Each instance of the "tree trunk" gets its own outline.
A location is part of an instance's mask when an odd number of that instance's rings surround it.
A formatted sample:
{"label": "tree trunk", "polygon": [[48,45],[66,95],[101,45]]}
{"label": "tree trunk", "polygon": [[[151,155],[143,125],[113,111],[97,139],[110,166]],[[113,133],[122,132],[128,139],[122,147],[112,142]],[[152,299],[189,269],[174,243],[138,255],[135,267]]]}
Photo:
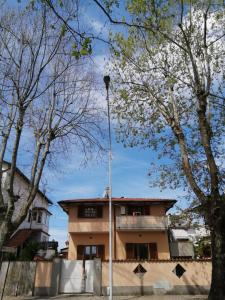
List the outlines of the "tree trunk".
{"label": "tree trunk", "polygon": [[[216,214],[212,213],[211,216],[210,228],[211,232],[211,236],[212,258],[212,274],[211,285],[208,300],[225,300],[225,212],[224,205],[219,205],[219,208],[215,208]],[[218,201],[217,204],[218,206]]]}
{"label": "tree trunk", "polygon": [[4,221],[0,222],[0,253],[2,250],[2,248],[7,239],[10,237],[10,225],[7,221],[3,220]]}

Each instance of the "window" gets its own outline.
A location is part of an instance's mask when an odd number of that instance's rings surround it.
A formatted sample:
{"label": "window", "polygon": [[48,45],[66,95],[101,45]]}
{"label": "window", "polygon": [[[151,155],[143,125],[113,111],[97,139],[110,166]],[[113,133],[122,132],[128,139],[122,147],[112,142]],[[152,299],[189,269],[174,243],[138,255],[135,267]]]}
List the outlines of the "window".
{"label": "window", "polygon": [[39,211],[38,216],[37,223],[42,223],[42,213],[43,212]]}
{"label": "window", "polygon": [[82,206],[78,207],[78,217],[81,218],[102,218],[102,206]]}
{"label": "window", "polygon": [[30,223],[32,218],[32,212],[33,211],[29,210],[28,219],[29,224]]}
{"label": "window", "polygon": [[80,259],[91,260],[95,258],[99,258],[104,259],[104,245],[78,245],[77,248],[77,257],[78,261]]}
{"label": "window", "polygon": [[46,212],[45,216],[46,215],[45,219],[45,223],[48,227],[49,223],[49,216]]}
{"label": "window", "polygon": [[132,243],[127,243],[126,246],[126,258],[129,259],[145,260],[152,259],[156,259],[158,258],[157,245],[156,243],[142,243],[138,244]]}
{"label": "window", "polygon": [[128,206],[127,209],[128,215],[149,215],[150,213],[150,211],[149,206]]}
{"label": "window", "polygon": [[37,211],[36,210],[32,212],[32,220],[35,221],[36,221],[37,217]]}

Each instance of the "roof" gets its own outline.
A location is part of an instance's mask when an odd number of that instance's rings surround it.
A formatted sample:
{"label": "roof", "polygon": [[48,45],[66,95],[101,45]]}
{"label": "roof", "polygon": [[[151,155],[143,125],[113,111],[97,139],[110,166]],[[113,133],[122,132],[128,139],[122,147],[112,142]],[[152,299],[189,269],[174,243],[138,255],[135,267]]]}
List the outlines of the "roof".
{"label": "roof", "polygon": [[20,246],[33,234],[35,234],[39,232],[43,232],[49,236],[49,234],[40,229],[20,229],[7,241],[6,242],[4,246],[9,247],[14,247],[16,248]]}
{"label": "roof", "polygon": [[187,231],[183,229],[172,229],[171,232],[172,230],[172,235],[175,241],[176,240],[189,239],[189,236]]}
{"label": "roof", "polygon": [[8,247],[14,247],[16,248],[22,245],[30,236],[33,230],[31,229],[22,229],[18,231],[6,242],[5,246]]}
{"label": "roof", "polygon": [[[112,201],[113,205],[120,204],[128,204],[126,203],[133,204],[138,204],[151,203],[155,205],[163,204],[167,207],[166,211],[170,209],[176,202],[176,200],[174,199],[151,198],[124,198],[126,197],[114,198],[113,196]],[[85,204],[96,204],[94,205],[100,204],[104,204],[109,202],[109,198],[86,198],[82,199],[74,199],[62,200],[57,203],[62,207],[65,212],[68,212],[68,208],[70,205]]]}
{"label": "roof", "polygon": [[[18,168],[16,166],[16,172],[28,183],[30,183],[30,181],[28,177]],[[50,204],[54,204],[53,203],[39,188],[38,191],[38,192],[41,196],[42,197]],[[11,163],[7,161],[4,160],[3,163],[8,164],[6,165],[11,166]]]}

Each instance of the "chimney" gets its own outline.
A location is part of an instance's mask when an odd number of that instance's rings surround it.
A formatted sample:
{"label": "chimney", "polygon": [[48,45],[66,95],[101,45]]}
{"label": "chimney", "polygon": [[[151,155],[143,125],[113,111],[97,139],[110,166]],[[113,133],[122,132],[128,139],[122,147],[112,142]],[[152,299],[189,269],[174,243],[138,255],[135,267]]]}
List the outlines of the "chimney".
{"label": "chimney", "polygon": [[106,187],[103,194],[103,198],[105,198],[109,199],[110,192],[110,188],[108,187]]}

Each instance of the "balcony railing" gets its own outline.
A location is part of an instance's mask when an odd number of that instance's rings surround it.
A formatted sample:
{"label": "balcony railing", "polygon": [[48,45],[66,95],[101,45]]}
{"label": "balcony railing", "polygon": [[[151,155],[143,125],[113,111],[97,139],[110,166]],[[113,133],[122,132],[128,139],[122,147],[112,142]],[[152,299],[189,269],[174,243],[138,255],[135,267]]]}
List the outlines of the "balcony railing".
{"label": "balcony railing", "polygon": [[139,216],[117,216],[116,219],[116,229],[119,230],[164,230],[168,228],[168,221],[167,217],[162,216],[145,216],[141,215]]}
{"label": "balcony railing", "polygon": [[47,250],[48,249],[52,249],[57,250],[58,244],[58,242],[54,241],[41,241],[43,242],[38,242],[39,249]]}

